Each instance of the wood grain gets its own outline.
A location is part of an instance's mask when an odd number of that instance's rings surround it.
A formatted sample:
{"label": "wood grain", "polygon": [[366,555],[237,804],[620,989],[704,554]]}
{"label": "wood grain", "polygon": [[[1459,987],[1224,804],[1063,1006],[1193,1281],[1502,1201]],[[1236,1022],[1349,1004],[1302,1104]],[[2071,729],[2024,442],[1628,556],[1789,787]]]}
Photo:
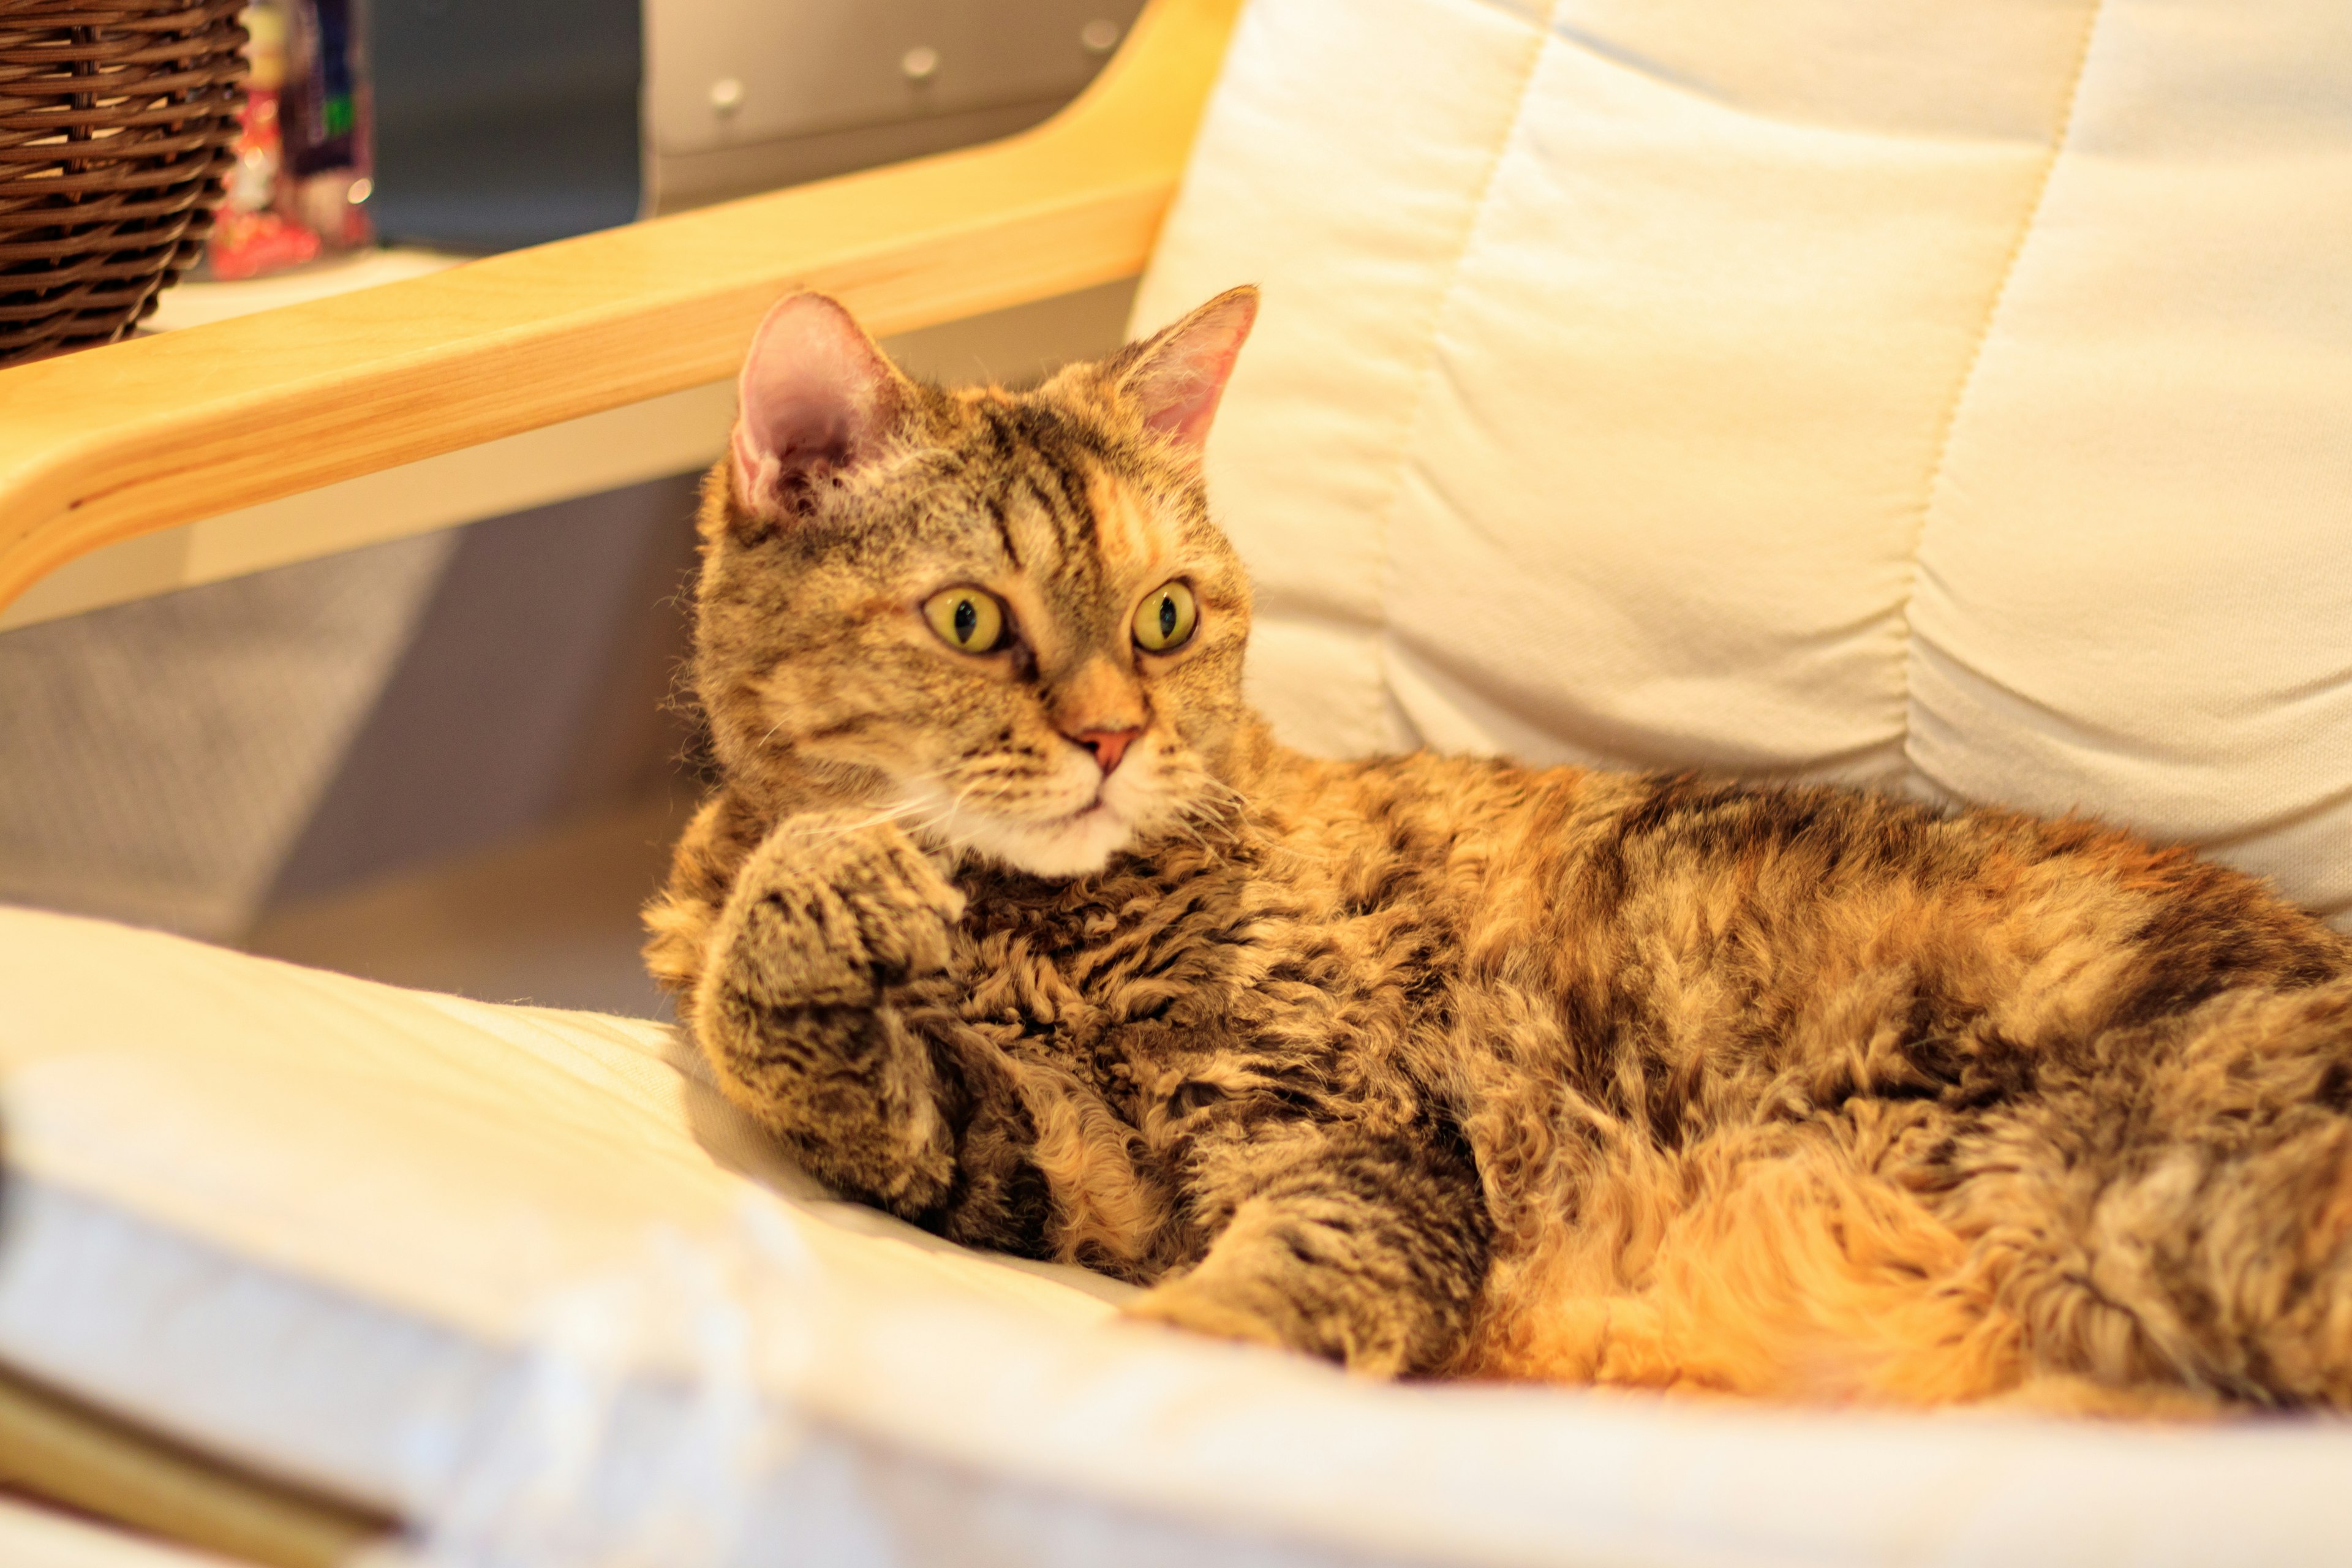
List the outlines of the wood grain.
{"label": "wood grain", "polygon": [[1132,276],[1148,259],[1223,52],[1239,0],[1151,0],[1118,56],[1078,101],[1038,129],[999,142],[483,259],[433,276],[0,371],[0,606],[63,563],[108,543],[383,468],[721,379],[730,374],[760,315],[784,291],[808,286],[837,295],[877,333],[898,332]]}
{"label": "wood grain", "polygon": [[335,1568],[370,1543],[390,1540],[394,1521],[235,1468],[0,1369],[0,1484],[190,1546],[274,1568]]}

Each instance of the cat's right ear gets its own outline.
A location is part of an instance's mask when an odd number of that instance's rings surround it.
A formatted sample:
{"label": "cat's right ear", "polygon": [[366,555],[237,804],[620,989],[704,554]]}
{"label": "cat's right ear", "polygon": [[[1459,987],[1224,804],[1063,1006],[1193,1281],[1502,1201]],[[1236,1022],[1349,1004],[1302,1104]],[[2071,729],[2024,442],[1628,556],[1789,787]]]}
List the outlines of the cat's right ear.
{"label": "cat's right ear", "polygon": [[739,415],[731,440],[736,493],[742,506],[762,518],[781,519],[807,514],[816,488],[828,476],[875,458],[905,409],[907,383],[842,305],[825,296],[811,292],[793,295],[773,307],[756,331],[739,382]]}
{"label": "cat's right ear", "polygon": [[1144,342],[1129,347],[1113,364],[1118,394],[1150,428],[1173,439],[1179,448],[1197,460],[1234,364],[1257,315],[1259,290],[1247,285],[1226,290]]}

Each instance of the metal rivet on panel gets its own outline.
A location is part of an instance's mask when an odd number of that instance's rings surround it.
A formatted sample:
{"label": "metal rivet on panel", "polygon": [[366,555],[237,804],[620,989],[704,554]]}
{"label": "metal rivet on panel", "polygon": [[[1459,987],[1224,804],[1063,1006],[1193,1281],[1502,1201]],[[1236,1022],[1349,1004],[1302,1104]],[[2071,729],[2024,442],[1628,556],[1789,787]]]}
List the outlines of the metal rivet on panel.
{"label": "metal rivet on panel", "polygon": [[1081,45],[1087,51],[1096,54],[1108,54],[1116,47],[1122,35],[1122,29],[1119,24],[1110,19],[1101,18],[1087,22],[1080,30],[1079,37]]}
{"label": "metal rivet on panel", "polygon": [[721,116],[732,114],[741,104],[746,93],[741,80],[730,77],[719,79],[710,86],[709,96],[710,107]]}
{"label": "metal rivet on panel", "polygon": [[937,72],[940,64],[940,57],[937,49],[928,46],[918,46],[906,51],[899,61],[902,73],[910,81],[920,82],[929,80]]}

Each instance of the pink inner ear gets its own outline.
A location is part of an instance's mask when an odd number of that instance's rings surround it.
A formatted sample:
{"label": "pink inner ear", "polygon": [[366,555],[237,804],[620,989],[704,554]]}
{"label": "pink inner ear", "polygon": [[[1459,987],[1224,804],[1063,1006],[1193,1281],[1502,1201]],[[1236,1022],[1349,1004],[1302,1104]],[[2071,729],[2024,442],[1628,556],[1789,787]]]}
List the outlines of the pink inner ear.
{"label": "pink inner ear", "polygon": [[1254,323],[1257,304],[1256,289],[1236,289],[1211,301],[1165,332],[1161,340],[1149,346],[1139,367],[1129,376],[1126,388],[1149,427],[1166,433],[1196,451],[1202,446],[1241,349]]}
{"label": "pink inner ear", "polygon": [[739,493],[746,504],[762,510],[780,504],[790,477],[815,467],[847,467],[872,455],[888,421],[892,370],[841,305],[819,294],[799,294],[782,301],[766,316],[755,335],[739,383],[739,415],[731,442]]}

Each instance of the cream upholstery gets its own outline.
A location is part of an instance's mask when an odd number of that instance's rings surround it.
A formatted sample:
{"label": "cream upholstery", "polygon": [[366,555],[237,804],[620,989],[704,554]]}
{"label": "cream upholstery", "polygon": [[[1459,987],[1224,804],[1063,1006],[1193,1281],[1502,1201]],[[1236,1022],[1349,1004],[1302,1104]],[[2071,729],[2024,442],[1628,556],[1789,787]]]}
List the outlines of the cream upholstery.
{"label": "cream upholstery", "polygon": [[1797,0],[1764,6],[1597,0],[1259,0],[1248,13],[1135,315],[1148,328],[1223,286],[1261,280],[1266,305],[1212,444],[1213,486],[1260,583],[1256,694],[1299,742],[1336,752],[1428,743],[1565,760],[1842,779],[2054,812],[2081,809],[2211,847],[2341,921],[2352,908],[2352,11],[2329,0]]}

